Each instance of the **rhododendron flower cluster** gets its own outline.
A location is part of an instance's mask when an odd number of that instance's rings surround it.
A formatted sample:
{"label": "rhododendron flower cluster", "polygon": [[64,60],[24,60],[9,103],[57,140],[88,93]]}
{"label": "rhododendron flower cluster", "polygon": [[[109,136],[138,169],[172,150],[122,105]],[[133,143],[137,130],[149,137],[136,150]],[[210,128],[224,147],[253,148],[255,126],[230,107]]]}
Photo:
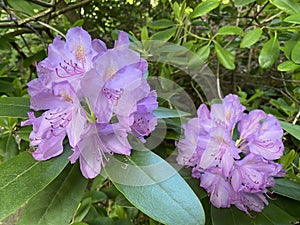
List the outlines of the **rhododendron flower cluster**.
{"label": "rhododendron flower cluster", "polygon": [[245,108],[240,102],[236,95],[228,94],[224,99],[222,104],[211,104],[210,112],[206,105],[202,104],[197,111],[198,117],[192,119],[187,123],[183,125],[185,137],[177,143],[179,154],[177,158],[178,163],[188,167],[192,167],[192,176],[200,179],[200,186],[204,188],[210,196],[210,200],[213,205],[218,208],[226,208],[233,205],[249,214],[250,210],[260,212],[268,202],[266,197],[269,192],[268,188],[275,185],[274,177],[281,177],[285,175],[281,165],[273,161],[282,157],[284,147],[282,140],[283,131],[278,120],[272,115],[268,115],[261,110],[254,110],[245,114]]}
{"label": "rhododendron flower cluster", "polygon": [[28,92],[31,97],[31,108],[36,111],[44,111],[40,117],[35,117],[33,112],[28,113],[29,119],[23,122],[22,126],[33,125],[33,130],[30,135],[31,145],[34,149],[32,155],[37,160],[46,160],[63,153],[63,141],[67,135],[73,153],[69,158],[72,164],[79,158],[82,174],[87,178],[94,178],[100,171],[106,159],[105,154],[119,154],[130,155],[131,147],[127,139],[129,133],[143,140],[155,128],[157,121],[152,112],[158,107],[156,92],[151,90],[149,85],[143,75],[147,72],[147,62],[136,52],[130,49],[128,35],[121,30],[113,49],[108,49],[103,41],[96,39],[92,40],[89,34],[79,26],[68,30],[65,42],[59,35],[54,39],[53,43],[49,45],[47,58],[37,64],[37,71],[38,77],[28,83]]}

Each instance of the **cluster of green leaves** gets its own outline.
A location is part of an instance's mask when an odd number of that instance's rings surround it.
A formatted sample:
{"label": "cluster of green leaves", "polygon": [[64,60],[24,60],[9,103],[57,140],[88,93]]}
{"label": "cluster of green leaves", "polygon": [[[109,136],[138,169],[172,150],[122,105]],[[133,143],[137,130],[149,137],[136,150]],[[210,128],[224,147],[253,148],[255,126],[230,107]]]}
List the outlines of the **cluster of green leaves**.
{"label": "cluster of green leaves", "polygon": [[[292,224],[299,220],[300,203],[300,162],[299,158],[300,140],[299,110],[300,106],[300,58],[299,51],[300,7],[298,0],[231,0],[175,1],[170,0],[142,1],[93,1],[70,12],[63,12],[64,8],[86,1],[62,0],[48,13],[36,20],[31,20],[21,25],[1,26],[5,23],[13,21],[12,14],[21,21],[46,12],[54,1],[46,1],[40,6],[39,1],[21,0],[5,0],[0,11],[0,96],[0,199],[4,204],[0,208],[0,221],[21,208],[22,212],[18,219],[17,225],[38,224],[70,224],[75,225],[112,224],[214,224]],[[68,163],[70,148],[66,143],[64,154],[45,162],[36,162],[25,150],[29,148],[29,139],[30,127],[20,127],[20,121],[26,119],[29,108],[29,100],[26,90],[26,83],[35,77],[34,61],[43,59],[46,55],[45,47],[57,33],[65,33],[70,27],[83,25],[91,33],[111,43],[111,34],[114,38],[117,28],[130,32],[133,40],[149,41],[154,40],[172,42],[181,46],[176,49],[159,49],[162,53],[170,51],[172,56],[186,49],[196,54],[203,62],[195,61],[202,64],[208,64],[221,82],[221,90],[238,93],[241,101],[250,110],[259,108],[278,117],[284,130],[285,154],[279,161],[287,172],[286,178],[277,180],[277,185],[273,188],[275,201],[271,200],[269,204],[262,213],[254,213],[254,219],[233,207],[229,209],[216,209],[209,202],[209,197],[199,186],[199,181],[191,177],[189,169],[181,169],[180,174],[164,160],[174,152],[174,141],[178,140],[182,132],[181,125],[192,112],[179,112],[164,107],[173,107],[174,100],[180,110],[181,100],[176,98],[181,88],[176,88],[173,93],[163,93],[164,99],[160,99],[160,108],[154,113],[167,128],[163,142],[151,151],[133,151],[131,157],[116,156],[115,158],[124,165],[136,165],[129,172],[119,165],[109,163],[98,177],[87,182],[80,173],[78,164],[72,165]],[[205,97],[199,86],[181,71],[165,63],[149,62],[149,76],[157,76],[172,80],[191,95],[196,106],[205,101]],[[118,183],[120,177],[125,178],[129,181],[142,180],[150,185],[140,186],[125,185]],[[160,179],[161,170],[174,175],[164,180]],[[162,83],[154,87],[159,91],[168,84]],[[153,133],[152,138],[161,136],[158,130],[158,134]],[[181,63],[182,58],[178,58],[176,65]],[[157,130],[165,128],[158,125]]]}

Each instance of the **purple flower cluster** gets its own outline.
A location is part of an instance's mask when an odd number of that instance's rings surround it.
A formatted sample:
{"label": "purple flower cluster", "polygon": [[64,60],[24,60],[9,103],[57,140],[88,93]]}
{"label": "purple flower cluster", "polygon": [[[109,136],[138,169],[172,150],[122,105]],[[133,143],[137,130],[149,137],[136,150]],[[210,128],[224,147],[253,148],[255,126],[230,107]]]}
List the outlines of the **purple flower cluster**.
{"label": "purple flower cluster", "polygon": [[204,188],[210,196],[210,200],[213,205],[218,208],[226,208],[233,205],[249,214],[250,210],[260,212],[264,208],[264,204],[268,204],[266,197],[268,193],[268,188],[275,185],[274,177],[281,177],[285,175],[281,165],[273,161],[281,157],[284,149],[282,138],[283,132],[279,122],[274,116],[265,114],[262,110],[254,110],[249,113],[245,113],[245,108],[240,102],[236,95],[229,94],[224,99],[222,104],[213,104],[209,110],[206,105],[202,104],[197,111],[199,117],[191,119],[188,123],[183,125],[186,137],[177,143],[179,154],[177,158],[178,163],[188,167],[192,167],[192,176],[196,178],[200,178],[200,186]]}
{"label": "purple flower cluster", "polygon": [[147,62],[136,52],[130,49],[128,35],[121,31],[113,49],[108,49],[102,41],[97,39],[92,40],[89,34],[79,26],[69,30],[66,36],[66,41],[62,40],[60,36],[56,37],[48,49],[48,57],[36,65],[38,78],[28,83],[28,92],[31,97],[31,108],[36,111],[44,111],[42,115],[36,118],[33,112],[28,113],[29,119],[23,122],[21,126],[33,125],[33,130],[30,135],[31,145],[34,149],[33,156],[36,160],[46,160],[62,153],[63,149],[63,140],[67,137],[74,153],[69,158],[72,164],[79,158],[82,174],[87,178],[94,178],[100,171],[106,159],[105,153],[130,155],[131,147],[127,139],[129,133],[145,141],[144,137],[150,134],[155,128],[157,121],[152,112],[158,107],[156,91],[151,91],[149,85],[143,75],[147,72]]}

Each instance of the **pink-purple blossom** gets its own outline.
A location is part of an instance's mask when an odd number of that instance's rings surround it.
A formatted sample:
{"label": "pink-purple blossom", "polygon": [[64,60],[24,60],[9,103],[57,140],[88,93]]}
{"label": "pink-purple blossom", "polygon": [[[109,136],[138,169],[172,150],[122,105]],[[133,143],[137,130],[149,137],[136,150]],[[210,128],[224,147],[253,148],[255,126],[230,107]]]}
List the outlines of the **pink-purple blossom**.
{"label": "pink-purple blossom", "polygon": [[119,32],[119,37],[112,49],[108,49],[103,41],[96,39],[92,40],[88,32],[80,27],[74,27],[67,32],[65,41],[58,35],[48,47],[48,57],[37,64],[37,78],[28,83],[28,92],[31,97],[31,108],[36,111],[44,111],[40,117],[35,117],[33,112],[28,113],[29,119],[23,122],[21,126],[33,125],[33,130],[30,135],[31,145],[33,149],[32,155],[37,160],[46,160],[63,153],[63,140],[67,137],[74,153],[69,158],[72,164],[78,159],[82,173],[86,178],[93,178],[99,174],[107,159],[106,154],[119,154],[130,155],[131,147],[127,139],[128,134],[132,134],[143,141],[155,128],[157,121],[152,111],[158,107],[156,91],[152,91],[144,75],[147,71],[147,61],[136,52],[130,49],[128,34],[122,31]]}
{"label": "pink-purple blossom", "polygon": [[202,104],[197,111],[199,117],[191,119],[188,123],[183,125],[185,137],[177,143],[178,153],[177,162],[182,165],[188,167],[192,167],[192,176],[200,179],[200,186],[204,188],[209,194],[211,203],[216,207],[221,208],[226,208],[234,205],[248,214],[251,210],[260,212],[268,202],[266,197],[269,192],[269,188],[275,185],[275,177],[282,177],[286,174],[281,165],[273,161],[282,157],[284,147],[282,140],[283,133],[279,121],[272,115],[268,115],[261,110],[254,110],[248,113],[245,112],[245,108],[240,102],[237,95],[229,94],[223,99],[223,103],[219,104],[213,104],[210,111],[206,105]]}

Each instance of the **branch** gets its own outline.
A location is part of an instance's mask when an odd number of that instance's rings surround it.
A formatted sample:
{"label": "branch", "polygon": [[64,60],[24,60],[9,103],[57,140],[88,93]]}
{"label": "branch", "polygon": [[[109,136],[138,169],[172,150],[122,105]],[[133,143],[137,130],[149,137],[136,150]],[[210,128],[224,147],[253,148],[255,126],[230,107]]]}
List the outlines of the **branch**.
{"label": "branch", "polygon": [[18,19],[13,21],[5,22],[0,22],[0,27],[10,27],[21,26],[27,23],[38,20],[38,19],[47,15],[53,11],[55,9],[53,8],[49,8],[33,16],[25,18],[26,19]]}

